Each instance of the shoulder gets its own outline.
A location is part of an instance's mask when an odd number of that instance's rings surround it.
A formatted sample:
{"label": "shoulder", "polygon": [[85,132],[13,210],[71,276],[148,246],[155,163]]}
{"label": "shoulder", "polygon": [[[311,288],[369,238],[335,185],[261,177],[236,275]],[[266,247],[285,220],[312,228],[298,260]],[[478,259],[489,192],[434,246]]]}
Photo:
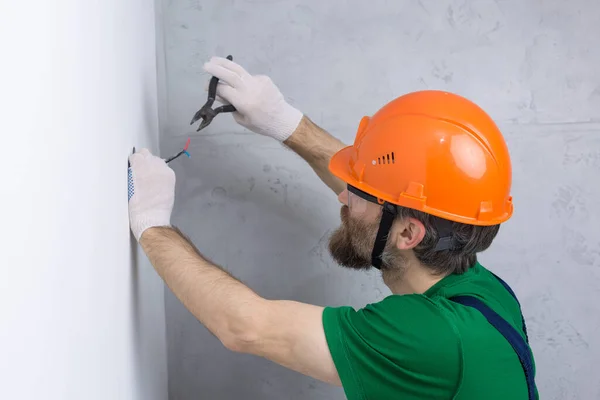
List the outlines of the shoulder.
{"label": "shoulder", "polygon": [[459,335],[446,311],[437,304],[437,299],[419,295],[393,295],[357,310],[349,307],[325,308],[323,315],[323,324],[328,344],[343,383],[347,385],[356,385],[361,382],[363,386],[372,385],[375,389],[379,378],[397,382],[401,394],[407,384],[427,387],[432,379],[436,381],[438,394],[444,397],[454,392],[460,379],[462,352]]}
{"label": "shoulder", "polygon": [[323,315],[325,329],[340,330],[344,331],[353,330],[360,333],[367,340],[372,339],[382,346],[392,346],[397,349],[403,347],[405,351],[412,350],[435,353],[442,350],[458,346],[459,336],[453,322],[452,314],[447,311],[442,298],[432,298],[422,295],[392,295],[379,302],[370,304],[360,309],[356,310],[350,307],[326,308]]}

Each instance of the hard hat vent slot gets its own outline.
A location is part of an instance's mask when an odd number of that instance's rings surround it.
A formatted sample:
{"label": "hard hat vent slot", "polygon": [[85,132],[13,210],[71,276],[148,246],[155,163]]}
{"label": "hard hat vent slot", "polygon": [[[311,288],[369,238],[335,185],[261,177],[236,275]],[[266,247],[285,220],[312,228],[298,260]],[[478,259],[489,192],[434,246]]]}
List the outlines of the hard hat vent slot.
{"label": "hard hat vent slot", "polygon": [[395,164],[395,157],[394,152],[392,152],[380,157],[378,157],[378,159],[377,163],[380,164]]}

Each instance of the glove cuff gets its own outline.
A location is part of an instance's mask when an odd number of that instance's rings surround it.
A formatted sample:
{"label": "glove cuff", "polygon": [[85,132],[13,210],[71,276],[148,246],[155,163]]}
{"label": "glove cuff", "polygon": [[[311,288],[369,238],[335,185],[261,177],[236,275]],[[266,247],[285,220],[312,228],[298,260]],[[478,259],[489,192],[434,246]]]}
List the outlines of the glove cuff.
{"label": "glove cuff", "polygon": [[281,142],[283,142],[291,136],[297,128],[303,117],[303,113],[299,110],[287,103],[285,103],[276,121],[273,121],[273,124],[270,137],[271,136]]}
{"label": "glove cuff", "polygon": [[167,211],[155,211],[152,213],[147,213],[144,215],[131,215],[130,220],[131,229],[133,234],[137,241],[139,241],[141,236],[146,229],[153,227],[171,227],[170,220],[170,213]]}

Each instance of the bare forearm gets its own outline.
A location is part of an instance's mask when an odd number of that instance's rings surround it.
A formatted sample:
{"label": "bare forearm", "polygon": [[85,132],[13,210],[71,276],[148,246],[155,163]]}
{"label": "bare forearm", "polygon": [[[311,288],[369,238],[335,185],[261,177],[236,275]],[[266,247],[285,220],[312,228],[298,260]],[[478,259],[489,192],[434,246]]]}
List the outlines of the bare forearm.
{"label": "bare forearm", "polygon": [[142,235],[140,243],[156,270],[173,292],[192,314],[231,350],[261,356],[293,370],[339,386],[340,381],[327,345],[322,324],[322,307],[290,301],[272,301],[261,298],[249,288],[215,265],[204,259],[192,244],[176,228],[157,227],[146,230]]}
{"label": "bare forearm", "polygon": [[309,119],[308,117],[304,116],[297,129],[284,143],[286,145],[307,161],[323,182],[333,190],[337,194],[341,193],[345,188],[345,184],[330,173],[328,168],[330,160],[335,153],[345,147],[345,144],[325,131]]}
{"label": "bare forearm", "polygon": [[143,233],[140,243],[152,264],[171,290],[193,315],[228,347],[234,349],[242,345],[241,342],[254,340],[251,336],[254,316],[252,311],[258,302],[263,300],[257,294],[223,270],[202,257],[195,247],[175,228],[157,227],[149,229]]}

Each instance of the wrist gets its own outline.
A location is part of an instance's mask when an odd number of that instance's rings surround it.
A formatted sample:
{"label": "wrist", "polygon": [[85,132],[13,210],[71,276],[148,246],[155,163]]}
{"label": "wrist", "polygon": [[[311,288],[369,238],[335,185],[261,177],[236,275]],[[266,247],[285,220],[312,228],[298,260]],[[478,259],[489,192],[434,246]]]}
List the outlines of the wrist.
{"label": "wrist", "polygon": [[282,143],[287,146],[294,150],[300,150],[298,151],[306,150],[305,147],[313,147],[316,141],[315,139],[316,133],[316,126],[307,116],[303,116],[295,129]]}
{"label": "wrist", "polygon": [[145,239],[151,237],[155,235],[162,230],[166,229],[170,229],[173,228],[169,225],[165,225],[167,226],[151,226],[143,230],[140,234],[139,242],[140,241],[141,242]]}
{"label": "wrist", "polygon": [[170,212],[167,211],[165,212],[158,211],[151,214],[140,216],[132,216],[132,219],[130,223],[132,232],[134,236],[139,243],[143,234],[149,230],[156,228],[171,228],[170,219]]}

